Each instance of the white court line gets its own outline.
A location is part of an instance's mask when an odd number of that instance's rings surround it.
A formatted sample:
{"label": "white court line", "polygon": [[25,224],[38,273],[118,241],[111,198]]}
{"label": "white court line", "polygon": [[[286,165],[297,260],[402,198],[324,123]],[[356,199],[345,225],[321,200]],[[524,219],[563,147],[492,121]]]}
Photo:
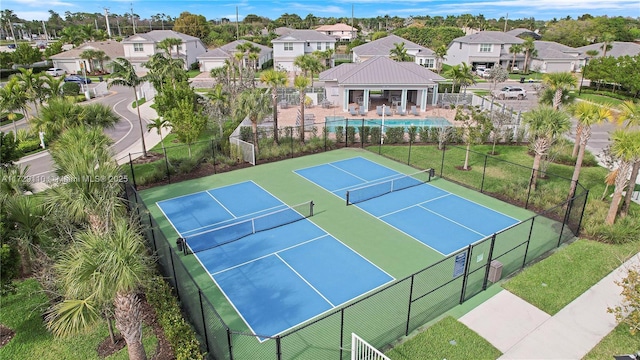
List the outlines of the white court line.
{"label": "white court line", "polygon": [[[280,252],[286,251],[292,249],[310,242],[312,242],[322,238],[330,235],[326,234],[300,243],[299,243],[277,251],[270,253],[264,255],[230,267],[229,267],[211,274],[216,275],[248,264],[265,258],[274,255],[278,254]],[[215,248],[213,248],[202,251],[198,252],[205,252]],[[225,244],[220,245],[224,246]]]}
{"label": "white court line", "polygon": [[468,230],[478,234],[484,237],[488,237],[486,235],[466,226],[443,215],[432,210],[424,207],[421,205],[417,205],[421,208],[438,216],[455,224]]}
{"label": "white court line", "polygon": [[310,287],[319,295],[329,304],[330,304],[332,308],[335,308],[335,305],[330,301],[318,290],[310,283],[300,274],[283,259],[277,254],[273,254],[279,259],[288,267]]}
{"label": "white court line", "polygon": [[[452,193],[452,195],[467,201],[475,204],[481,207],[483,207],[494,212],[517,221],[518,223],[522,221],[523,220],[518,219],[508,215],[501,212],[469,199],[463,197]],[[481,193],[479,193],[485,196],[488,196]],[[491,198],[494,199],[496,198]]]}
{"label": "white court line", "polygon": [[219,227],[219,225],[233,221],[238,219],[242,219],[241,221],[252,219],[251,215],[259,214],[267,212],[271,212],[271,210],[282,208],[286,208],[286,205],[282,204],[282,205],[277,206],[258,211],[246,214],[240,217],[235,218],[221,221],[211,224],[191,229],[192,230],[185,231],[185,235],[189,233],[192,233],[196,231],[208,228],[215,228]]}
{"label": "white court line", "polygon": [[334,165],[332,164],[334,163],[326,163],[330,166],[341,171],[354,177],[362,181],[366,182],[367,180],[349,172]]}
{"label": "white court line", "polygon": [[171,226],[172,226],[174,230],[178,235],[178,236],[182,238],[183,237],[181,233],[180,233],[172,222],[171,220],[166,214],[162,208],[157,202],[156,205],[158,208],[169,222]]}
{"label": "white court line", "polygon": [[423,204],[442,198],[446,197],[452,194],[449,193],[444,195],[443,195],[426,201],[418,203],[413,204],[404,208],[399,209],[382,215],[377,217],[376,218],[380,219],[386,216],[390,215],[409,209],[417,206],[421,206]]}
{"label": "white court line", "polygon": [[238,217],[233,213],[226,207],[214,196],[207,190],[206,193],[216,202],[226,211],[231,215],[234,219]]}

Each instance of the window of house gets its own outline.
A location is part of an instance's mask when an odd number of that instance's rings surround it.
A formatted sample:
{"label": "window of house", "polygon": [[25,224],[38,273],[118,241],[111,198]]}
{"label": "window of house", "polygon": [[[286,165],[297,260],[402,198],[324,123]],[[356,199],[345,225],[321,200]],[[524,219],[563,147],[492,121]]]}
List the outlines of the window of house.
{"label": "window of house", "polygon": [[321,42],[317,42],[317,50],[322,50],[322,44]]}
{"label": "window of house", "polygon": [[306,46],[309,47],[311,46],[309,41],[308,43],[307,41]]}
{"label": "window of house", "polygon": [[179,52],[183,51],[182,50],[182,45],[177,45],[176,47],[176,51]]}
{"label": "window of house", "polygon": [[135,43],[133,44],[134,52],[143,52],[143,44],[141,43]]}
{"label": "window of house", "polygon": [[423,65],[428,68],[434,68],[435,66],[435,59],[425,59]]}
{"label": "window of house", "polygon": [[284,45],[284,50],[287,51],[293,51],[293,43],[291,42],[285,42]]}
{"label": "window of house", "polygon": [[325,47],[326,49],[330,49],[330,44],[331,43],[327,42]]}
{"label": "window of house", "polygon": [[491,52],[492,50],[492,45],[490,44],[480,44],[480,47],[479,52]]}

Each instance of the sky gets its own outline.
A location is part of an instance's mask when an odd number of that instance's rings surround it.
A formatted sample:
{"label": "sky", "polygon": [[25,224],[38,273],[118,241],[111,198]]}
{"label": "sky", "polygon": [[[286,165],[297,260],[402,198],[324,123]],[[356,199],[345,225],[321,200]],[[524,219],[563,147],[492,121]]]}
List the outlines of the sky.
{"label": "sky", "polygon": [[121,15],[132,10],[145,20],[156,14],[165,14],[176,18],[183,10],[204,16],[209,20],[224,18],[236,19],[236,5],[240,21],[245,15],[254,14],[274,20],[284,13],[297,14],[303,18],[310,13],[316,16],[327,17],[351,17],[353,8],[354,17],[368,18],[386,15],[404,17],[415,15],[443,16],[469,13],[474,15],[483,14],[487,19],[505,17],[512,19],[533,17],[538,20],[548,20],[554,18],[577,17],[586,13],[597,15],[640,17],[640,0],[349,0],[344,1],[326,0],[300,0],[294,1],[270,0],[140,0],[0,0],[0,10],[11,9],[18,17],[28,20],[47,20],[49,16],[48,10],[53,10],[63,17],[66,11],[75,12],[104,13],[104,8],[108,8],[109,12]]}

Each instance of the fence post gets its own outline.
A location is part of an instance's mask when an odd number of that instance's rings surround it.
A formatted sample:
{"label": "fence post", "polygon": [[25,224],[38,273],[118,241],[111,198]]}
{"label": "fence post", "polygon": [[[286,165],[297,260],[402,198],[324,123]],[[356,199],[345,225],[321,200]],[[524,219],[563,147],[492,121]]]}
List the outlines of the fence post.
{"label": "fence post", "polygon": [[569,216],[572,208],[573,206],[574,198],[570,198],[566,203],[566,207],[565,212],[563,219],[562,226],[560,232],[558,241],[557,246],[558,248],[561,244],[564,231],[564,229],[567,225],[569,220]]}
{"label": "fence post", "polygon": [[405,332],[405,336],[408,336],[409,332],[410,325],[411,309],[413,292],[414,280],[415,274],[411,275],[410,289],[408,305],[407,319]]}
{"label": "fence post", "polygon": [[131,154],[130,152],[129,155],[129,161],[132,177],[133,184],[134,190],[138,191],[137,190],[137,186],[135,178],[135,173],[132,161]]}
{"label": "fence post", "polygon": [[153,228],[153,220],[151,215],[149,211],[148,213],[149,223],[150,224],[151,234],[153,246],[154,253],[155,252],[157,251],[157,249],[155,237],[155,232]]}
{"label": "fence post", "polygon": [[465,300],[466,287],[467,283],[469,269],[471,260],[472,250],[473,249],[472,245],[469,245],[467,249],[467,255],[463,277],[461,296],[460,297],[459,303],[462,304]]}
{"label": "fence post", "polygon": [[364,148],[365,138],[364,139],[364,134],[365,130],[364,129],[365,124],[365,120],[363,117],[362,121],[362,125],[360,133],[361,143],[361,148]]}
{"label": "fence post", "polygon": [[443,175],[444,165],[445,161],[445,157],[446,143],[444,143],[442,149],[442,156],[440,172],[440,176],[442,179]]}
{"label": "fence post", "polygon": [[201,310],[203,324],[204,334],[204,338],[206,346],[207,351],[209,354],[210,350],[207,331],[206,320],[204,312],[204,310],[202,298],[202,293],[201,289],[198,288],[200,306]]}
{"label": "fence post", "polygon": [[532,220],[528,237],[527,239],[527,243],[525,249],[525,253],[522,266],[521,268],[524,268],[526,265],[527,256],[532,234],[535,221],[535,220],[537,217],[537,215],[531,218]]}
{"label": "fence post", "polygon": [[588,197],[589,191],[590,190],[586,189],[585,190],[584,196],[585,200],[582,204],[581,214],[579,219],[578,222],[575,236],[578,237],[580,233],[581,225],[583,218],[586,206],[586,202]]}
{"label": "fence post", "polygon": [[486,290],[488,281],[488,277],[492,260],[493,252],[495,244],[496,237],[496,233],[494,233],[492,237],[486,266],[484,279],[483,282],[483,288],[482,286],[483,291]]}
{"label": "fence post", "polygon": [[293,130],[291,131],[290,146],[291,158],[295,157],[294,156],[294,141]]}
{"label": "fence post", "polygon": [[343,342],[344,336],[344,312],[345,308],[342,308],[341,311],[340,330],[340,347],[339,345],[340,353],[340,359],[344,358],[343,357],[344,341]]}
{"label": "fence post", "polygon": [[486,169],[487,165],[488,155],[483,155],[485,156],[484,163],[482,178],[481,182],[480,191],[482,194],[483,192],[483,188],[485,180]]}
{"label": "fence post", "polygon": [[533,171],[532,169],[532,174],[528,185],[528,189],[527,196],[525,204],[525,209],[528,209],[528,205],[531,193],[532,183],[534,179],[533,176]]}
{"label": "fence post", "polygon": [[348,139],[349,131],[348,133],[349,122],[349,118],[346,118],[345,121],[345,130],[344,128],[345,134],[344,133],[345,143],[345,147],[349,147]]}
{"label": "fence post", "polygon": [[379,148],[379,155],[381,155],[381,148],[383,140],[383,135],[384,137],[383,131],[383,127],[384,126],[380,125],[380,138],[378,142]]}
{"label": "fence post", "polygon": [[180,300],[180,294],[177,277],[176,278],[175,266],[173,256],[173,248],[172,250],[170,243],[169,245],[168,241],[166,245],[169,247],[169,253],[171,265],[172,272],[172,276],[174,280],[176,293],[178,300]]}
{"label": "fence post", "polygon": [[168,179],[169,183],[171,183],[170,174],[170,172],[168,158],[167,154],[166,149],[167,148],[163,147],[163,151],[165,162],[166,172]]}
{"label": "fence post", "polygon": [[229,357],[230,360],[233,360],[233,349],[231,332],[229,328],[227,327],[226,329],[228,345]]}
{"label": "fence post", "polygon": [[412,141],[410,137],[409,142],[409,151],[408,156],[407,165],[410,165],[410,161],[412,148]]}
{"label": "fence post", "polygon": [[281,360],[282,359],[281,344],[281,338],[280,336],[276,336],[276,356],[277,360]]}

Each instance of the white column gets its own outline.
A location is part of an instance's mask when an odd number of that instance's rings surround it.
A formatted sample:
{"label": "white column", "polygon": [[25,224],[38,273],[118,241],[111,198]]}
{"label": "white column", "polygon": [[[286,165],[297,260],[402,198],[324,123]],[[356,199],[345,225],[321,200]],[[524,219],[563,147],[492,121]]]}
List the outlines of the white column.
{"label": "white column", "polygon": [[403,89],[402,88],[401,101],[400,107],[403,112],[406,111],[407,97],[407,88]]}
{"label": "white column", "polygon": [[436,83],[433,88],[433,97],[432,104],[433,106],[437,106],[438,98],[438,84]]}
{"label": "white column", "polygon": [[420,97],[420,112],[422,112],[426,111],[427,99],[427,88],[423,89],[422,88],[422,93]]}
{"label": "white column", "polygon": [[369,102],[370,90],[368,89],[364,89],[363,100],[363,106],[367,111],[369,108]]}
{"label": "white column", "polygon": [[343,111],[346,112],[348,111],[349,99],[349,94],[350,90],[349,89],[345,89],[344,91],[343,100]]}

